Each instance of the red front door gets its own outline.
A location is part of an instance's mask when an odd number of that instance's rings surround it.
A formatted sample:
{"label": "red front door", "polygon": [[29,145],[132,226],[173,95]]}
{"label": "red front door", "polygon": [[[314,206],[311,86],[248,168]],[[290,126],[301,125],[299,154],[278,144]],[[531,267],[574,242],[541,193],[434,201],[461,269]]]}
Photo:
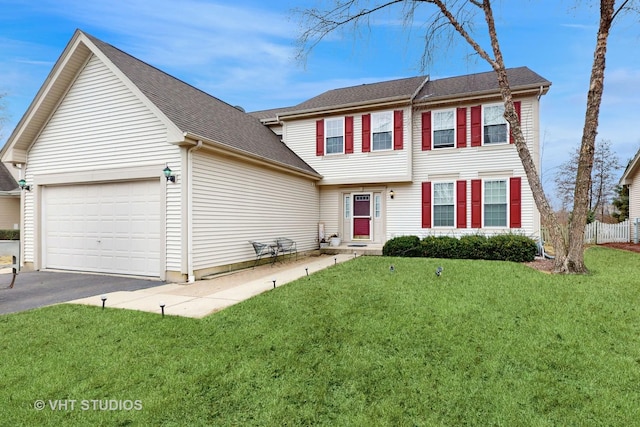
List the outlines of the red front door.
{"label": "red front door", "polygon": [[354,194],[353,215],[353,239],[371,240],[371,198],[370,194]]}

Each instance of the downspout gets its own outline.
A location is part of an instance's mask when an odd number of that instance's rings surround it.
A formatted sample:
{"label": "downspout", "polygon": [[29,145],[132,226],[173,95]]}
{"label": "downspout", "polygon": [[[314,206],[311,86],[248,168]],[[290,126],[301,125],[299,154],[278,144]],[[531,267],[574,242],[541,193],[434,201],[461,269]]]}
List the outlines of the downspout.
{"label": "downspout", "polygon": [[188,282],[191,283],[195,282],[195,278],[193,266],[193,205],[192,201],[193,199],[192,195],[193,189],[193,152],[199,150],[203,144],[201,140],[198,140],[195,146],[191,147],[187,152],[187,252],[188,274]]}

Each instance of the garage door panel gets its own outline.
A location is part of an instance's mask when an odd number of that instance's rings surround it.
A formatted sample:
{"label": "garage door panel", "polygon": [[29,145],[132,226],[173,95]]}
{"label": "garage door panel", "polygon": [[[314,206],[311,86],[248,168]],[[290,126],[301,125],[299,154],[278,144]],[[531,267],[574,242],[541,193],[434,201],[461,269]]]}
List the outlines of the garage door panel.
{"label": "garage door panel", "polygon": [[46,187],[44,194],[43,213],[44,231],[43,235],[44,259],[44,267],[74,270],[154,276],[160,276],[160,187],[157,180],[120,183],[111,183],[53,187]]}

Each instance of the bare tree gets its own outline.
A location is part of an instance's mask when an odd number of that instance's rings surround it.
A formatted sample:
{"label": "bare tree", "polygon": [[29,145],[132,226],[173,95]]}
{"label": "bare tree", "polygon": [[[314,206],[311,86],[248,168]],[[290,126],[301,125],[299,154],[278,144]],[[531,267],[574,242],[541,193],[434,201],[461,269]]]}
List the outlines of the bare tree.
{"label": "bare tree", "polygon": [[[559,222],[543,190],[539,174],[526,144],[514,106],[506,69],[496,30],[491,0],[333,0],[325,11],[314,8],[300,11],[304,29],[300,37],[300,57],[304,57],[325,37],[336,30],[350,25],[355,29],[361,24],[366,25],[371,16],[383,9],[388,9],[396,5],[402,5],[402,15],[406,23],[412,23],[418,6],[430,7],[433,12],[426,25],[425,48],[422,59],[428,61],[435,45],[442,40],[451,40],[451,34],[457,33],[495,71],[505,109],[504,116],[512,130],[517,151],[521,160],[544,227],[548,230],[551,242],[555,251],[554,270],[559,273],[586,273],[587,269],[584,263],[584,232],[588,211],[590,179],[594,158],[594,147],[604,84],[604,74],[607,44],[610,30],[615,18],[620,12],[629,8],[630,0],[621,1],[616,6],[616,0],[600,0],[600,16],[587,99],[587,106],[577,169],[572,220],[569,225],[568,242],[564,239]],[[479,37],[473,38],[474,16],[482,15],[491,47],[483,48]]]}
{"label": "bare tree", "polygon": [[[616,172],[622,168],[619,158],[613,150],[609,140],[602,140],[594,145],[594,156],[592,174],[590,178],[590,186],[588,196],[588,210],[601,220],[605,217],[605,212],[614,194],[617,183]],[[580,152],[577,148],[567,161],[563,163],[555,174],[556,196],[561,200],[563,210],[570,207],[575,188],[578,161]]]}

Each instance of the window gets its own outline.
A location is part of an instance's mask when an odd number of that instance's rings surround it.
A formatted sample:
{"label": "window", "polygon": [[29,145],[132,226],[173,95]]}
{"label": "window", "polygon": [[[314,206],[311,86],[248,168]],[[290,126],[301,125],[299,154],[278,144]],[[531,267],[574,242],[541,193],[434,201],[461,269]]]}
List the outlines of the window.
{"label": "window", "polygon": [[350,218],[351,213],[351,209],[350,196],[346,195],[344,197],[344,217],[346,218]]}
{"label": "window", "polygon": [[505,180],[489,180],[484,182],[484,227],[507,227],[507,185]]}
{"label": "window", "polygon": [[455,117],[454,110],[446,110],[444,111],[435,111],[432,113],[433,121],[433,148],[443,148],[454,147],[455,141]]}
{"label": "window", "polygon": [[433,226],[438,227],[450,227],[454,226],[454,183],[433,183]]}
{"label": "window", "polygon": [[344,151],[344,120],[340,118],[338,119],[326,119],[325,122],[326,129],[325,130],[325,154],[342,154]]}
{"label": "window", "polygon": [[384,112],[380,113],[372,113],[371,116],[372,144],[372,151],[383,150],[389,150],[393,148],[392,143],[393,116],[392,112]]}
{"label": "window", "polygon": [[376,219],[380,218],[381,216],[381,196],[378,194],[376,194],[374,198],[374,215]]}
{"label": "window", "polygon": [[484,124],[483,128],[484,136],[484,144],[488,144],[507,143],[508,141],[507,123],[504,117],[504,105],[500,104],[498,105],[490,105],[484,107]]}

